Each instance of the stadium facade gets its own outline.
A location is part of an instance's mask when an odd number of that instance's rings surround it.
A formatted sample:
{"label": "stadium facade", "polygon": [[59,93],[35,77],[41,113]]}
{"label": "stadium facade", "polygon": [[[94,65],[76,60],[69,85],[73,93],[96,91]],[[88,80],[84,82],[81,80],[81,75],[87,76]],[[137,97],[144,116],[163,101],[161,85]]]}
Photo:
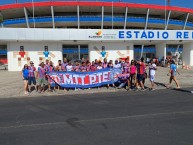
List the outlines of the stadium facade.
{"label": "stadium facade", "polygon": [[46,59],[52,60],[56,65],[58,60],[63,60],[64,57],[72,60],[85,59],[92,61],[95,59],[102,59],[105,57],[109,60],[114,60],[118,58],[125,58],[129,56],[130,60],[142,56],[146,59],[157,57],[162,58],[175,56],[181,54],[180,58],[182,59],[184,65],[189,65],[193,66],[193,42],[192,38],[193,20],[193,9],[167,6],[140,4],[117,2],[110,2],[104,1],[100,2],[88,1],[70,1],[72,2],[66,1],[56,2],[45,2],[27,3],[4,5],[0,6],[1,25],[0,34],[0,60],[4,63],[8,63],[8,71],[20,71],[23,65],[32,61],[37,65]]}

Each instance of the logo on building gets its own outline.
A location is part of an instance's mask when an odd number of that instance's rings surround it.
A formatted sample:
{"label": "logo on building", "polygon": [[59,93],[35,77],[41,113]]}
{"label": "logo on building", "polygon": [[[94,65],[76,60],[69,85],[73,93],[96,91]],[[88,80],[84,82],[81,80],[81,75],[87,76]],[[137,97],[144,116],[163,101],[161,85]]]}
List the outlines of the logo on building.
{"label": "logo on building", "polygon": [[100,29],[99,31],[94,33],[96,34],[88,37],[91,38],[97,38],[95,39],[99,38],[102,38],[102,31]]}
{"label": "logo on building", "polygon": [[101,30],[95,33],[98,37],[99,36],[102,35],[102,31]]}

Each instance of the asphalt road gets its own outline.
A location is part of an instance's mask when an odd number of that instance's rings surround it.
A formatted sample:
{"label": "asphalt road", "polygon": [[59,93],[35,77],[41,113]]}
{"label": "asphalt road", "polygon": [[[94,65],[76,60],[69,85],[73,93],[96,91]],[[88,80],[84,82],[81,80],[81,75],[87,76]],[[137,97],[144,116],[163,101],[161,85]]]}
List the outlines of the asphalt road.
{"label": "asphalt road", "polygon": [[151,92],[148,91],[144,92],[103,93],[83,95],[61,96],[56,96],[32,98],[26,98],[20,99],[16,98],[10,99],[0,99],[0,145],[193,145],[193,95],[185,89],[180,91],[174,90],[158,90]]}

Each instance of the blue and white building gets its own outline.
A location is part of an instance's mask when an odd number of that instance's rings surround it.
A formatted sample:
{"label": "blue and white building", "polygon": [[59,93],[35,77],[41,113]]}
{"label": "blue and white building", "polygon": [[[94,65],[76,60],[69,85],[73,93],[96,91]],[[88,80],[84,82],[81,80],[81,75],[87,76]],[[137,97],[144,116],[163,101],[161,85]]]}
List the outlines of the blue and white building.
{"label": "blue and white building", "polygon": [[[95,59],[102,59],[102,46],[104,46],[106,53],[105,57],[109,60],[114,60],[118,58],[123,58],[128,57],[132,59],[143,56],[144,58],[165,57],[170,56],[176,52],[180,52],[182,55],[182,60],[184,64],[193,66],[193,41],[192,37],[193,23],[193,9],[169,6],[153,5],[129,3],[125,2],[94,1],[56,1],[12,4],[0,6],[0,15],[2,18],[0,33],[0,61],[7,59],[9,71],[20,71],[23,65],[32,61],[37,65],[46,59],[51,59],[56,65],[58,60],[63,60],[64,57],[73,60],[85,58],[91,61]],[[44,55],[45,49],[46,47],[49,53],[48,57]]]}

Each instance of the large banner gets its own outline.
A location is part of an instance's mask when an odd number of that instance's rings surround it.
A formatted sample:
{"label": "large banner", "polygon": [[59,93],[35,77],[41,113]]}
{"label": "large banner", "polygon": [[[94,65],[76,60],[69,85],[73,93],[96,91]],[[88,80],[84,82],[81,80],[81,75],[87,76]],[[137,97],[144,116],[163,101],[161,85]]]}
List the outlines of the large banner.
{"label": "large banner", "polygon": [[50,78],[50,82],[51,86],[59,85],[60,86],[66,88],[88,88],[97,87],[108,84],[112,84],[116,82],[119,78],[120,75],[121,77],[122,70],[120,69],[111,69],[107,68],[107,69],[98,70],[94,72],[53,72],[48,74],[48,75]]}

